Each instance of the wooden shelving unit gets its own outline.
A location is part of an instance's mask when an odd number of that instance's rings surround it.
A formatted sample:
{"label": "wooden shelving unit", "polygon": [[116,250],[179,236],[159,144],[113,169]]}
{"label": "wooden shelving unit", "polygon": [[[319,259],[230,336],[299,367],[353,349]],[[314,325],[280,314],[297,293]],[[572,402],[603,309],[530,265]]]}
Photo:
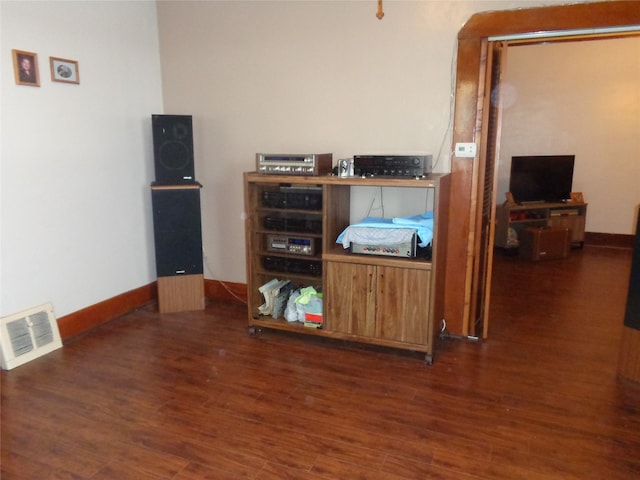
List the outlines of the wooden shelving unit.
{"label": "wooden shelving unit", "polygon": [[[571,231],[571,245],[583,246],[584,242],[587,207],[587,203],[567,202],[565,203],[538,203],[523,205],[505,203],[497,207],[496,218],[495,246],[505,249],[518,248],[517,238],[524,229],[530,227],[551,227],[566,228]],[[515,234],[515,238],[509,234],[510,229]]]}
{"label": "wooden shelving unit", "polygon": [[[331,176],[308,177],[304,176],[266,175],[247,171],[244,175],[249,329],[254,334],[261,328],[277,329],[424,352],[426,363],[432,363],[434,338],[443,315],[444,268],[438,269],[437,265],[445,262],[449,190],[449,175],[435,174],[426,179],[346,178]],[[338,235],[356,219],[350,219],[350,204],[352,188],[371,187],[425,188],[433,190],[434,234],[431,258],[403,258],[352,254],[336,242]],[[323,328],[307,328],[300,322],[288,322],[283,318],[260,315],[258,307],[265,302],[259,287],[274,278],[287,279],[297,286],[312,286],[323,293]],[[266,242],[270,235],[283,234],[286,223],[287,234],[313,238],[315,249],[312,255],[272,252]],[[307,190],[313,196],[306,205],[275,205],[266,199],[276,195],[284,188]],[[291,268],[281,267],[291,261]],[[302,268],[298,269],[296,262],[301,262]]]}

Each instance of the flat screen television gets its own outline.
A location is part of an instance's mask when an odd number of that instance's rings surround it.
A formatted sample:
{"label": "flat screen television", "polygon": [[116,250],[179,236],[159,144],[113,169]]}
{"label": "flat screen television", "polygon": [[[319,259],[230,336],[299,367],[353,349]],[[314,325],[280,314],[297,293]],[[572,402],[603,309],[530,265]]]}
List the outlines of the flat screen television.
{"label": "flat screen television", "polygon": [[512,156],[509,186],[509,191],[512,195],[516,203],[534,203],[538,202],[553,203],[565,202],[569,198],[572,191],[572,185],[575,155],[545,155],[541,156]]}

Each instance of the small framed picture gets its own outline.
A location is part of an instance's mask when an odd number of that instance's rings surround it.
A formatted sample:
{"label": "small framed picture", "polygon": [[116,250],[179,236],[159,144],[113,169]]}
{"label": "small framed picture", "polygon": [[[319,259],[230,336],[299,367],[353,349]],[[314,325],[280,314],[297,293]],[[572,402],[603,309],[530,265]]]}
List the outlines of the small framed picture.
{"label": "small framed picture", "polygon": [[571,192],[571,196],[570,197],[572,202],[577,203],[584,203],[584,199],[583,194],[582,192]]}
{"label": "small framed picture", "polygon": [[22,85],[39,87],[40,83],[38,69],[38,62],[36,53],[13,49],[12,51],[15,79],[17,85]]}
{"label": "small framed picture", "polygon": [[50,63],[51,77],[52,81],[66,83],[79,84],[79,78],[78,61],[54,57],[50,57]]}

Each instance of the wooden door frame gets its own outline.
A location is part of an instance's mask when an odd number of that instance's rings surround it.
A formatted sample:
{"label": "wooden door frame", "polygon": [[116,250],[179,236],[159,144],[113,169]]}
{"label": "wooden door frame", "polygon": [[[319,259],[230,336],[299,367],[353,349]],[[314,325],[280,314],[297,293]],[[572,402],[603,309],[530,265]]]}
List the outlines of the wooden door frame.
{"label": "wooden door frame", "polygon": [[[484,88],[483,61],[486,57],[489,37],[533,33],[621,27],[640,24],[640,10],[638,1],[606,1],[587,3],[478,13],[472,16],[462,28],[458,34],[457,64],[453,130],[451,152],[457,142],[474,142],[478,145],[477,152],[481,152],[484,147],[481,143],[483,113],[478,102],[479,92]],[[465,336],[469,334],[470,312],[472,293],[473,266],[476,254],[476,220],[478,163],[479,153],[474,159],[451,156],[451,190],[449,220],[447,235],[447,269],[445,281],[444,318],[450,333]],[[599,36],[595,33],[584,35],[585,40]]]}

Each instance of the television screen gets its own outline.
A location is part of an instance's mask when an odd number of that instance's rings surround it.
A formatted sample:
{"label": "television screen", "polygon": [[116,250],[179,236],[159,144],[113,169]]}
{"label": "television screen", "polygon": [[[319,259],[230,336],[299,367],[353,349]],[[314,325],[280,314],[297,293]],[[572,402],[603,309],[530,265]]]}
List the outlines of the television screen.
{"label": "television screen", "polygon": [[575,155],[546,155],[542,156],[512,156],[509,190],[517,203],[530,203],[539,202],[554,203],[563,202],[571,197],[573,173],[575,159]]}

